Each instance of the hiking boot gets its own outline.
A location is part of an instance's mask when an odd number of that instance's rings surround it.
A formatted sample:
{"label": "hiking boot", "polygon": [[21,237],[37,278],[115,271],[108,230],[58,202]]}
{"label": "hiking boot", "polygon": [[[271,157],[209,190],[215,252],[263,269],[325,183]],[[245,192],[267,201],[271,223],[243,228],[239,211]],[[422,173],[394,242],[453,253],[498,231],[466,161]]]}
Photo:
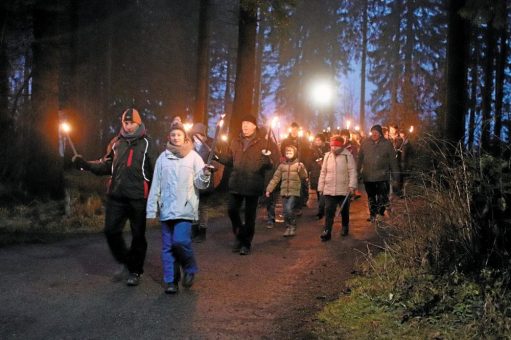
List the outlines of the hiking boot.
{"label": "hiking boot", "polygon": [[123,280],[127,279],[129,272],[127,266],[123,264],[123,265],[120,266],[117,271],[115,271],[111,279],[112,282],[119,282]]}
{"label": "hiking boot", "polygon": [[240,252],[241,248],[241,242],[239,240],[235,240],[232,246],[232,251],[233,253],[237,253]]}
{"label": "hiking boot", "polygon": [[330,240],[331,238],[331,231],[327,229],[325,229],[320,236],[322,242],[325,242]]}
{"label": "hiking boot", "polygon": [[193,285],[194,281],[195,274],[193,273],[191,273],[185,272],[182,283],[183,287],[188,288],[189,288]]}
{"label": "hiking boot", "polygon": [[175,294],[177,293],[179,288],[178,289],[178,284],[174,282],[168,282],[170,283],[165,283],[165,285],[164,292],[167,294]]}
{"label": "hiking boot", "polygon": [[292,226],[290,228],[289,226],[289,231],[288,236],[291,237],[295,236],[296,234],[296,227]]}
{"label": "hiking boot", "polygon": [[128,278],[126,281],[127,286],[138,286],[141,280],[141,274],[135,273],[129,273]]}
{"label": "hiking boot", "polygon": [[323,213],[320,213],[316,214],[316,216],[317,220],[321,220],[324,216],[324,214]]}
{"label": "hiking boot", "polygon": [[267,221],[266,226],[267,229],[272,229],[274,226],[274,222],[272,221]]}
{"label": "hiking boot", "polygon": [[342,227],[341,236],[343,236],[343,237],[348,235],[349,231],[349,227],[348,226],[344,226]]}
{"label": "hiking boot", "polygon": [[242,246],[239,252],[240,255],[249,255],[251,251],[249,247],[243,246]]}

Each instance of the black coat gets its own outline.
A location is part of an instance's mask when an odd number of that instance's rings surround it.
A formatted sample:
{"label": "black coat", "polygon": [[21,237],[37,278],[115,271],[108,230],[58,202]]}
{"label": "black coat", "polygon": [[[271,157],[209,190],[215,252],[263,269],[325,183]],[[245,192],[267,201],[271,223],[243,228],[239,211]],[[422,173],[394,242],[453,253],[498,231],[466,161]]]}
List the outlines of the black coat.
{"label": "black coat", "polygon": [[310,185],[312,189],[317,190],[318,183],[322,164],[323,162],[323,157],[325,153],[329,151],[329,147],[325,144],[323,147],[319,147],[312,145],[310,152],[311,160],[309,168]]}
{"label": "black coat", "polygon": [[107,194],[112,197],[134,199],[147,199],[154,168],[155,159],[150,139],[144,135],[138,138],[132,139],[128,139],[118,134],[110,143],[107,150],[107,154],[101,159],[97,161],[88,162],[89,170],[98,175],[112,175],[109,182]]}
{"label": "black coat", "polygon": [[232,165],[232,171],[229,180],[229,192],[235,194],[250,196],[258,196],[262,194],[265,188],[264,183],[266,170],[272,168],[272,162],[271,158],[263,155],[262,150],[266,148],[266,141],[264,136],[257,132],[244,151],[243,137],[240,136],[231,142],[227,151],[218,155],[220,162],[226,165]]}

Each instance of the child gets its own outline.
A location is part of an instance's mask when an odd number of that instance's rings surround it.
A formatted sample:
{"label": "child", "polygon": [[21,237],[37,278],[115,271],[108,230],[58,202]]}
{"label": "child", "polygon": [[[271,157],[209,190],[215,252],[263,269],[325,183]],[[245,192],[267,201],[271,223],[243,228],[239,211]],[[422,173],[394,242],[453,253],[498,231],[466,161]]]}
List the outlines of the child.
{"label": "child", "polygon": [[266,197],[270,197],[271,193],[280,182],[280,192],[283,202],[285,223],[287,227],[283,237],[295,236],[296,232],[296,219],[293,209],[297,200],[299,199],[302,180],[307,179],[307,172],[304,166],[297,158],[297,148],[291,145],[286,147],[285,148],[285,161],[279,165],[266,189]]}
{"label": "child", "polygon": [[330,145],[331,151],[326,153],[323,160],[318,185],[318,191],[324,195],[325,199],[325,209],[326,213],[325,220],[325,228],[321,236],[321,241],[329,241],[331,238],[331,233],[337,206],[344,202],[341,212],[342,220],[342,236],[346,236],[349,231],[349,199],[344,200],[349,194],[354,192],[357,186],[357,177],[356,164],[353,155],[344,146],[344,138],[338,135],[331,136]]}
{"label": "child", "polygon": [[185,287],[192,287],[197,267],[192,247],[191,234],[191,226],[193,221],[198,219],[198,206],[199,202],[198,189],[204,189],[208,187],[211,175],[210,171],[205,167],[202,159],[193,149],[193,144],[187,137],[183,125],[179,123],[174,123],[171,128],[166,149],[157,159],[147,206],[147,218],[155,218],[158,208],[162,229],[162,248],[161,252],[163,267],[163,276],[165,287],[165,293],[171,294],[178,293],[179,265],[183,267],[185,273],[182,284]]}

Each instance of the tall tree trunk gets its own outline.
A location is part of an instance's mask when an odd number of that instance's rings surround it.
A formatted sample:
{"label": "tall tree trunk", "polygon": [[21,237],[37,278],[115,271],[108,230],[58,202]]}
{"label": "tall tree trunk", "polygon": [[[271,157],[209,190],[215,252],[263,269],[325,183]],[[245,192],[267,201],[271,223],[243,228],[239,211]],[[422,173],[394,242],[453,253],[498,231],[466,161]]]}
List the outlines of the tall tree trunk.
{"label": "tall tree trunk", "polygon": [[360,78],[361,78],[360,101],[360,107],[359,111],[360,123],[360,127],[362,131],[366,131],[365,126],[365,111],[366,73],[367,51],[367,45],[368,37],[367,39],[368,29],[368,0],[364,0],[363,12],[362,35],[362,44],[361,67],[361,73]]}
{"label": "tall tree trunk", "polygon": [[390,112],[389,118],[391,123],[394,124],[397,122],[398,118],[399,104],[398,106],[399,81],[401,77],[401,67],[400,52],[401,24],[402,4],[402,0],[397,0],[394,4],[394,14],[395,22],[394,20],[395,40],[396,41],[392,43],[397,47],[394,50],[394,65],[392,65],[393,69],[392,78],[391,83],[392,81]]}
{"label": "tall tree trunk", "polygon": [[253,93],[254,88],[256,35],[257,25],[256,8],[251,8],[242,4],[240,7],[239,22],[238,47],[235,88],[235,96],[233,106],[233,113],[230,120],[229,133],[232,138],[239,133],[241,126],[241,119],[243,114],[252,113]]}
{"label": "tall tree trunk", "polygon": [[[28,133],[24,136],[31,136],[25,138],[25,154],[23,160],[25,164],[24,182],[28,190],[35,195],[43,197],[59,198],[63,197],[63,177],[61,161],[58,156],[58,136],[59,80],[60,56],[59,52],[60,44],[59,37],[61,33],[58,26],[62,9],[59,2],[48,0],[40,0],[35,2],[33,17],[33,31],[34,35],[33,54],[32,114],[27,121]],[[37,155],[36,163],[33,155]]]}
{"label": "tall tree trunk", "polygon": [[464,5],[466,0],[450,0],[448,8],[448,35],[447,58],[447,111],[444,132],[445,137],[453,143],[458,143],[464,137],[464,120],[466,111],[467,81],[466,77],[467,41],[467,22],[459,15],[459,11]]}
{"label": "tall tree trunk", "polygon": [[[505,75],[506,63],[508,56],[508,32],[505,26],[499,32],[500,46],[499,53],[497,57],[496,73],[496,77],[495,112],[495,135],[498,140],[496,144],[499,145],[499,149],[501,144],[500,141],[502,129],[502,122],[504,94],[504,87]],[[500,150],[495,150],[499,152]]]}
{"label": "tall tree trunk", "polygon": [[9,90],[8,83],[9,63],[7,55],[7,43],[6,38],[7,30],[8,10],[6,4],[2,4],[0,7],[0,124],[2,127],[2,131],[0,134],[0,140],[7,140],[3,138],[6,132],[10,131],[12,120],[9,113],[8,106]]}
{"label": "tall tree trunk", "polygon": [[495,47],[495,31],[490,22],[486,29],[485,40],[486,44],[484,74],[484,84],[482,96],[482,121],[481,144],[481,148],[489,150],[491,141],[490,135],[491,133],[491,118],[493,83]]}
{"label": "tall tree trunk", "polygon": [[472,51],[473,58],[471,58],[473,61],[470,72],[471,74],[469,113],[468,131],[467,132],[468,136],[467,145],[470,150],[474,147],[475,133],[475,122],[479,107],[477,97],[477,91],[479,83],[479,61],[480,53],[479,30],[474,27],[472,36],[473,52]]}
{"label": "tall tree trunk", "polygon": [[257,117],[259,115],[261,99],[261,90],[262,84],[261,80],[262,76],[262,63],[264,44],[264,29],[262,25],[261,12],[259,10],[259,23],[257,37],[256,61],[255,72],[254,87],[253,110],[252,114]]}
{"label": "tall tree trunk", "polygon": [[232,96],[232,91],[231,87],[232,83],[232,64],[228,56],[227,60],[226,61],[226,78],[224,97],[223,103],[224,109],[224,113],[228,116],[225,118],[230,120],[230,116],[232,115],[232,107],[233,103]]}
{"label": "tall tree trunk", "polygon": [[207,125],[208,120],[208,116],[209,78],[209,17],[208,13],[210,4],[210,0],[200,0],[199,28],[198,47],[197,79],[197,83],[195,107],[193,114],[193,118],[194,122],[201,122]]}

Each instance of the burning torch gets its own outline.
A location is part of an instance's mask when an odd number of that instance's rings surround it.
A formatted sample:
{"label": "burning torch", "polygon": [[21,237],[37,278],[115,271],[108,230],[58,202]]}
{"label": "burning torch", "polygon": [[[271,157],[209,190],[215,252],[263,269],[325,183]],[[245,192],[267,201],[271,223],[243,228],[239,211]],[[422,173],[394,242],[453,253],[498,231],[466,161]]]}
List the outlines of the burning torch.
{"label": "burning torch", "polygon": [[73,152],[73,158],[79,155],[73,143],[69,133],[71,131],[71,127],[67,122],[63,122],[60,126],[62,132],[63,131],[64,132],[67,138]]}
{"label": "burning torch", "polygon": [[266,139],[267,139],[266,145],[265,149],[262,150],[262,154],[266,156],[267,156],[271,155],[271,151],[269,149],[270,143],[270,139],[272,135],[273,131],[273,130],[276,126],[278,119],[278,117],[277,117],[272,118],[272,119],[268,130]]}
{"label": "burning torch", "polygon": [[216,146],[216,145],[220,135],[221,129],[224,123],[224,118],[225,114],[222,114],[221,117],[216,126],[215,134],[207,160],[206,164],[207,165],[205,166],[211,170],[215,168],[211,164],[213,160]]}

